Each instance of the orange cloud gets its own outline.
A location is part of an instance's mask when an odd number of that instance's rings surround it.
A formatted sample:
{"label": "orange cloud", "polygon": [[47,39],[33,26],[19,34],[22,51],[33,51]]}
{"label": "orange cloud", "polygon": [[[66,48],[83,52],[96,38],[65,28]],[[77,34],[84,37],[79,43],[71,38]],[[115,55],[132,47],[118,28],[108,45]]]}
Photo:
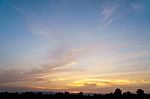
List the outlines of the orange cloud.
{"label": "orange cloud", "polygon": [[144,83],[150,84],[150,81],[142,80],[141,79],[139,83],[139,80],[135,80],[121,79],[84,79],[82,80],[75,81],[69,84],[68,85],[68,86],[79,87],[93,84],[94,85],[97,87],[105,87],[117,85],[133,85],[136,84],[134,85],[141,83],[139,84]]}

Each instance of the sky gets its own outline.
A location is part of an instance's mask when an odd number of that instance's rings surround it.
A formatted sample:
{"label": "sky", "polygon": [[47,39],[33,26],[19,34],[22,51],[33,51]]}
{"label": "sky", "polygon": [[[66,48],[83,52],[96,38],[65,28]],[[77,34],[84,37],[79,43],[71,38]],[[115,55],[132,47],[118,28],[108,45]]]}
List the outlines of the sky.
{"label": "sky", "polygon": [[145,89],[145,92],[150,93],[150,0],[0,0],[0,91],[27,91],[31,90],[40,91],[63,91],[78,92],[82,91],[85,92],[106,93],[113,92],[116,88],[120,88],[124,91],[130,90],[128,91],[134,92],[139,88]]}

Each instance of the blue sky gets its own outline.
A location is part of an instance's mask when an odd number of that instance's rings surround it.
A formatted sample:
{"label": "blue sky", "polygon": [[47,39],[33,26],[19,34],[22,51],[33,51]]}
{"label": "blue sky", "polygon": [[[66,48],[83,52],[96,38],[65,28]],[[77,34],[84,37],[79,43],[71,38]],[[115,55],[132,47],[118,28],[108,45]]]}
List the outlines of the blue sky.
{"label": "blue sky", "polygon": [[[143,86],[149,86],[150,82],[149,76],[150,72],[150,44],[149,46],[150,38],[150,1],[148,0],[107,0],[36,0],[0,0],[0,72],[0,87],[10,87],[17,88],[15,87],[34,89],[38,90],[38,88],[43,90],[50,89],[70,89],[76,87],[80,90],[90,88],[90,84],[95,84],[94,88],[113,87],[115,85],[108,85],[103,83],[103,81],[114,83],[119,86],[138,86],[140,84]],[[33,83],[31,86],[24,86],[24,82],[28,84]],[[4,78],[4,75],[9,75],[9,78]],[[134,91],[137,87],[133,87]],[[82,78],[78,76],[83,75]],[[123,85],[119,84],[123,82]],[[20,76],[17,75],[19,72]],[[71,75],[67,77],[66,75]]]}

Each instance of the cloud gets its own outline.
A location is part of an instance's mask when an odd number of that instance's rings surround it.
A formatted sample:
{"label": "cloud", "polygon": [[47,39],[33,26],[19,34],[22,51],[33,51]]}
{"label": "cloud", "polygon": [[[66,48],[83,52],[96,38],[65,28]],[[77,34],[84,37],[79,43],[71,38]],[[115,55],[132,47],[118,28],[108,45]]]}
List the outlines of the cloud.
{"label": "cloud", "polygon": [[22,15],[24,18],[26,23],[27,23],[29,31],[30,31],[32,35],[41,36],[42,36],[46,35],[50,33],[54,33],[54,29],[53,31],[52,27],[50,27],[44,19],[44,18],[39,17],[41,16],[35,15],[37,14],[28,10],[26,9],[28,8],[17,6],[19,5],[12,5],[14,4],[10,5],[12,8],[13,9],[20,14],[22,14]]}
{"label": "cloud", "polygon": [[[79,76],[82,78],[80,78],[68,83],[68,87],[69,86],[73,88],[78,87],[86,87],[88,85],[95,85],[96,88],[106,87],[117,86],[124,86],[135,85],[133,86],[140,85],[146,85],[150,84],[149,76],[150,72],[150,71],[138,71],[134,72],[127,72],[113,73],[98,75],[100,74],[96,75],[92,75],[88,76],[89,75]],[[89,88],[90,90],[90,87]]]}
{"label": "cloud", "polygon": [[68,84],[68,86],[72,87],[68,90],[72,91],[81,92],[79,91],[90,92],[99,92],[103,93],[112,92],[114,90],[116,90],[114,89],[118,87],[122,89],[123,89],[123,91],[129,90],[133,91],[132,92],[140,87],[140,88],[143,87],[146,91],[150,91],[146,89],[149,89],[144,87],[147,86],[147,88],[150,84],[150,80],[138,79],[131,79],[121,78],[123,79],[119,78],[121,79],[116,78],[116,79],[110,77],[112,76],[107,77],[109,78],[105,77],[103,78],[101,77],[97,78],[93,77],[85,79],[81,79],[81,80],[74,81]]}
{"label": "cloud", "polygon": [[19,92],[32,91],[36,89],[32,88],[32,89],[28,87],[15,87],[17,86],[14,87],[10,86],[0,85],[0,91],[5,91],[14,92],[19,91],[17,92],[21,91]]}
{"label": "cloud", "polygon": [[122,85],[118,85],[103,87],[96,87],[95,84],[89,84],[89,85],[77,87],[68,89],[67,90],[71,92],[76,92],[77,93],[83,91],[81,92],[88,93],[103,93],[101,94],[106,93],[114,92],[116,88],[120,88],[123,92],[127,91],[131,91],[131,92],[135,93],[138,88],[140,88],[145,89],[143,90],[147,93],[149,93],[150,91],[149,92],[150,84],[144,85],[128,85],[126,86]]}
{"label": "cloud", "polygon": [[133,3],[132,5],[131,3],[132,10],[135,11],[140,11],[144,8],[143,5],[137,3]]}
{"label": "cloud", "polygon": [[116,85],[124,85],[133,84],[137,83],[137,81],[125,79],[100,79],[92,78],[90,79],[85,79],[73,82],[74,83],[68,85],[75,86],[85,86],[93,84],[92,85],[94,84],[96,87],[102,87]]}
{"label": "cloud", "polygon": [[35,24],[37,25],[31,25],[30,28],[31,32],[33,35],[37,35],[40,36],[49,34],[51,31],[51,29],[47,27],[40,24]]}
{"label": "cloud", "polygon": [[44,78],[35,78],[35,81],[46,81],[46,79]]}
{"label": "cloud", "polygon": [[80,62],[72,62],[66,65],[64,66],[69,66],[76,65]]}
{"label": "cloud", "polygon": [[25,74],[21,72],[21,70],[16,69],[12,69],[10,70],[1,70],[0,73],[0,83],[6,83],[11,82],[22,81],[23,80],[22,75],[23,74]]}
{"label": "cloud", "polygon": [[27,12],[23,9],[15,5],[11,5],[12,8],[19,13],[23,15],[26,15]]}
{"label": "cloud", "polygon": [[50,61],[49,62],[48,64],[44,64],[40,66],[42,67],[37,68],[33,68],[29,70],[15,69],[0,70],[0,84],[15,82],[24,81],[44,81],[46,80],[42,77],[44,76],[51,75],[51,77],[53,73],[59,73],[63,72],[76,71],[77,69],[73,67],[70,66],[72,66],[78,63],[78,62],[75,61],[76,56],[78,53],[74,50],[67,48],[63,47],[65,48],[60,47],[54,50],[54,51],[50,53],[49,57],[48,57]]}
{"label": "cloud", "polygon": [[103,21],[107,22],[107,24],[111,23],[112,19],[113,21],[113,16],[116,11],[117,7],[117,4],[115,2],[114,4],[108,5],[105,6],[102,11],[101,14]]}
{"label": "cloud", "polygon": [[[31,34],[35,36],[47,36],[52,37],[56,36],[58,38],[59,35],[63,35],[62,31],[63,31],[64,28],[59,27],[58,29],[58,25],[56,26],[55,22],[49,21],[52,20],[49,16],[48,19],[47,17],[42,15],[38,15],[38,13],[32,11],[25,7],[13,4],[9,6],[13,7],[11,8],[14,10],[20,14],[21,14],[24,19],[24,20],[26,23],[28,29]],[[44,7],[43,6],[42,11],[48,10],[47,9],[48,6]],[[49,15],[47,14],[49,13],[45,13],[48,17]]]}
{"label": "cloud", "polygon": [[116,9],[116,6],[108,7],[107,5],[102,12],[101,14],[103,17],[104,21],[106,21],[110,20],[112,16]]}
{"label": "cloud", "polygon": [[104,5],[101,12],[101,19],[103,23],[101,24],[103,25],[99,27],[103,28],[107,26],[113,21],[114,17],[114,16],[116,13],[118,5],[116,2],[111,3],[109,4],[110,3],[106,4],[104,4]]}

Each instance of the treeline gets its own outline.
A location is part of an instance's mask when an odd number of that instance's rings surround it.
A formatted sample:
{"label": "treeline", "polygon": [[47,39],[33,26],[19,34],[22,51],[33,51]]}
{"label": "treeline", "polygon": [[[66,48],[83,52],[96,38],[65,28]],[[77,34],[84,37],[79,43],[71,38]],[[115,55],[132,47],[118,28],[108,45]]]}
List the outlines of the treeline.
{"label": "treeline", "polygon": [[27,98],[31,99],[29,98],[33,98],[38,99],[36,98],[45,99],[61,98],[76,98],[74,99],[83,98],[88,98],[103,99],[150,99],[150,94],[145,94],[144,91],[145,90],[139,89],[136,91],[136,94],[134,94],[129,91],[122,93],[122,89],[121,91],[118,87],[115,91],[109,94],[101,95],[103,94],[85,94],[82,92],[74,94],[67,92],[63,92],[65,93],[60,92],[53,94],[55,93],[51,94],[50,93],[45,94],[41,92],[24,92],[20,93],[16,92],[15,93],[5,92],[0,92],[0,99],[5,98],[12,98],[16,99],[16,98],[20,99],[24,98],[28,99]]}

